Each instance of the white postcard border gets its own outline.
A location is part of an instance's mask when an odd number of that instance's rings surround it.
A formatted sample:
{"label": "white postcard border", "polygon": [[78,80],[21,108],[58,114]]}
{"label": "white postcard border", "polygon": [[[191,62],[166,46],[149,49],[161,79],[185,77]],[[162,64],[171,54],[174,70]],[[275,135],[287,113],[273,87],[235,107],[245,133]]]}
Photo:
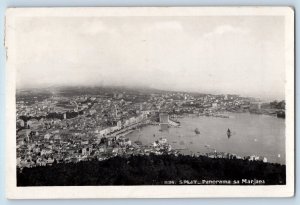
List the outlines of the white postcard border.
{"label": "white postcard border", "polygon": [[[83,198],[188,198],[211,197],[290,197],[294,195],[294,97],[294,12],[292,8],[288,7],[106,7],[92,8],[12,8],[7,10],[6,15],[6,20],[5,43],[7,57],[6,74],[6,182],[6,196],[10,199],[50,199]],[[15,66],[16,58],[16,54],[14,37],[15,33],[14,22],[16,18],[23,17],[85,16],[223,16],[257,15],[266,16],[285,16],[286,22],[285,32],[286,86],[286,176],[286,185],[257,186],[211,185],[153,186],[73,186],[61,187],[57,186],[53,187],[16,187],[16,133],[15,129],[16,119],[16,106],[15,102],[16,86],[16,70]]]}

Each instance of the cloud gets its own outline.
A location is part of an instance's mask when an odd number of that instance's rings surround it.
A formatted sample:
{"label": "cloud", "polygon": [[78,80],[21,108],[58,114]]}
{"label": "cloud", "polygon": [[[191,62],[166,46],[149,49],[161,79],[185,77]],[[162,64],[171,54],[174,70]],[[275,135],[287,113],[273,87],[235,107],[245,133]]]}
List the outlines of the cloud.
{"label": "cloud", "polygon": [[226,34],[246,34],[248,33],[248,29],[238,27],[234,27],[231,25],[225,24],[227,25],[222,25],[215,27],[216,28],[212,31],[204,34],[203,37],[206,38],[210,38],[216,36],[220,36]]}
{"label": "cloud", "polygon": [[[16,48],[18,55],[16,63],[17,69],[17,88],[23,88],[40,87],[50,85],[118,85],[154,87],[160,89],[179,90],[203,92],[251,94],[257,96],[275,96],[284,97],[284,54],[284,21],[274,21],[273,17],[255,19],[242,17],[230,22],[220,17],[212,21],[198,17],[180,18],[150,17],[113,18],[58,18],[50,19],[36,18],[30,20],[26,18],[18,19],[17,28],[22,30],[16,34]],[[269,18],[277,24],[269,24]],[[26,29],[33,26],[31,30]]]}

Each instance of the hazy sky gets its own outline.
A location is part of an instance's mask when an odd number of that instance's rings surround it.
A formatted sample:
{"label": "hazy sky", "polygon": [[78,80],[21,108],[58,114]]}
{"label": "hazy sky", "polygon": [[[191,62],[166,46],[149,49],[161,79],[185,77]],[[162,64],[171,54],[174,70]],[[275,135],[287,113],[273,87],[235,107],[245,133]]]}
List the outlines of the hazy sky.
{"label": "hazy sky", "polygon": [[211,93],[234,93],[248,96],[284,99],[285,70],[284,47],[284,17],[261,16],[257,17],[205,17],[200,17],[66,17],[20,18],[16,23],[17,67],[17,88],[24,88],[39,87],[55,85],[117,85],[142,86],[169,90],[192,91]]}

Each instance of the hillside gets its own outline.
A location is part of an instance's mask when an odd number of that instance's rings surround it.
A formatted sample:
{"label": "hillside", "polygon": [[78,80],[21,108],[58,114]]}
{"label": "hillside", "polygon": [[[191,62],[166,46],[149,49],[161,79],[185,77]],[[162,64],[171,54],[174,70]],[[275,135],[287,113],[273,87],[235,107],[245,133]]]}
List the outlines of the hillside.
{"label": "hillside", "polygon": [[56,164],[52,166],[44,167],[24,168],[21,173],[19,169],[17,172],[17,186],[73,186],[96,185],[157,185],[169,183],[174,184],[191,183],[195,183],[204,182],[201,180],[226,180],[240,185],[259,184],[275,185],[276,184],[285,184],[285,165],[266,163],[257,161],[251,162],[245,160],[233,159],[213,159],[202,156],[198,157],[186,156],[160,155],[162,156],[152,155],[148,156],[115,157],[104,161],[93,160],[81,162],[74,164]]}

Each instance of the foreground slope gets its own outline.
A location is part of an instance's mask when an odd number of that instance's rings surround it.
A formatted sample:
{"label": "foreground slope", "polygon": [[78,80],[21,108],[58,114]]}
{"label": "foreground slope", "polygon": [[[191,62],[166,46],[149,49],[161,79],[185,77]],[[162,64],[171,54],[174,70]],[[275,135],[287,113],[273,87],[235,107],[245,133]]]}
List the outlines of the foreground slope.
{"label": "foreground slope", "polygon": [[268,185],[285,184],[286,174],[285,165],[266,163],[258,161],[251,161],[236,159],[214,159],[203,156],[195,157],[192,156],[156,155],[144,156],[116,157],[103,161],[92,160],[80,162],[75,164],[71,163],[65,164],[55,164],[51,166],[42,167],[26,168],[17,171],[17,186],[70,186],[93,185],[155,185],[166,184],[196,183],[211,180],[224,180],[231,181],[231,185],[234,181],[238,181],[240,185],[258,184],[264,184]]}

